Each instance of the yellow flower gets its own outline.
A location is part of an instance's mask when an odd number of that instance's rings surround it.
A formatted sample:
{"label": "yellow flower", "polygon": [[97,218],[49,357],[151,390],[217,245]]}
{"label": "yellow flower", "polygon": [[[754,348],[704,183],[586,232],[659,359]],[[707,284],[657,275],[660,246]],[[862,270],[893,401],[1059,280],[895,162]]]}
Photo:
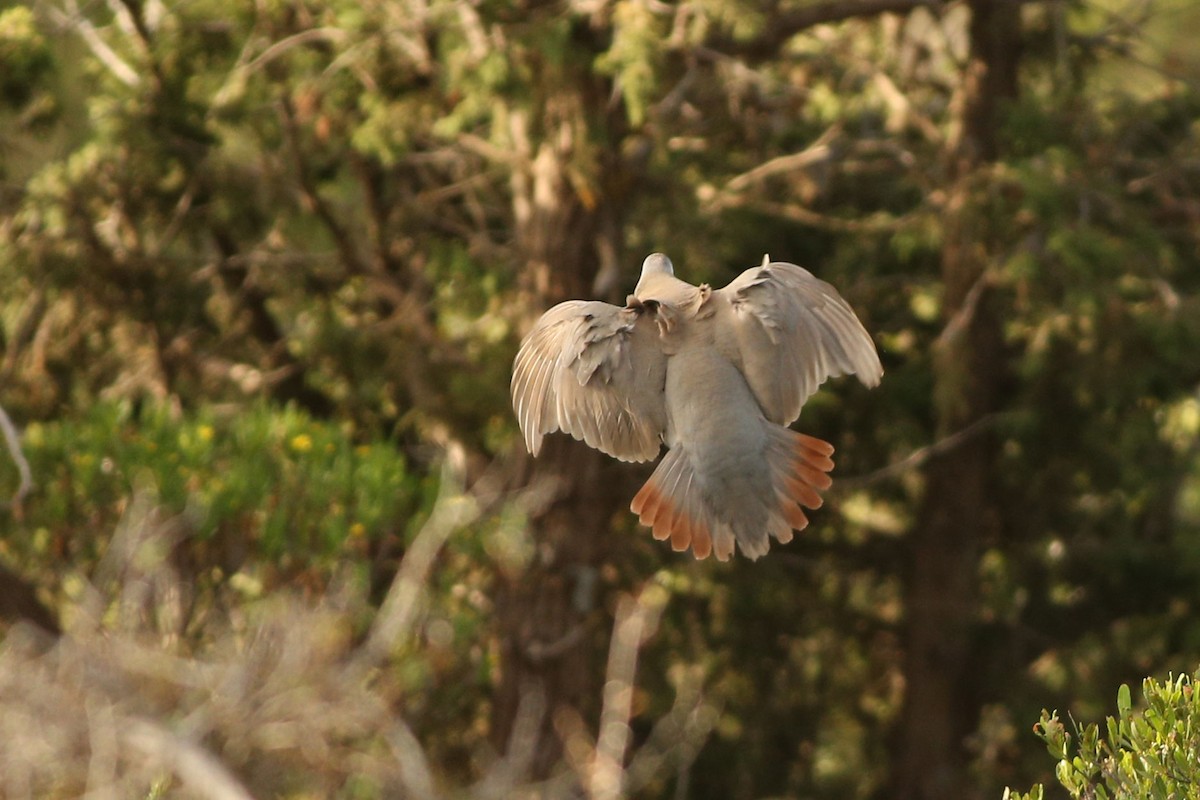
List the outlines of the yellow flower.
{"label": "yellow flower", "polygon": [[313,446],[313,442],[310,435],[301,433],[293,437],[290,442],[291,448],[295,451],[301,453],[309,452]]}
{"label": "yellow flower", "polygon": [[350,537],[355,538],[361,537],[365,535],[365,527],[362,523],[356,522],[351,525],[348,532]]}
{"label": "yellow flower", "polygon": [[212,426],[205,424],[198,426],[197,432],[199,439],[204,442],[210,442],[214,436],[214,430]]}

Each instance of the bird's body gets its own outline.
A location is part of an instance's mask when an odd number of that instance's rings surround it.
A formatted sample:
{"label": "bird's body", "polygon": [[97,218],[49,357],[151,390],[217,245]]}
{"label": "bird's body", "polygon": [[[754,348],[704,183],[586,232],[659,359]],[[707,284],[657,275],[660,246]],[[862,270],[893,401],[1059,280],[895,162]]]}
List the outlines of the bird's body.
{"label": "bird's body", "polygon": [[667,256],[653,254],[644,261],[641,279],[624,308],[600,302],[567,301],[546,312],[526,338],[514,363],[513,403],[530,452],[537,455],[544,435],[559,429],[621,460],[643,461],[655,458],[664,442],[669,452],[630,505],[641,521],[678,550],[692,549],[698,559],[712,552],[722,561],[732,556],[735,544],[752,559],[767,553],[770,535],[784,543],[808,523],[800,505],[817,509],[830,480],[832,445],[785,428],[798,417],[802,404],[827,376],[854,373],[868,386],[877,384],[882,372],[873,344],[846,302],[828,285],[795,265],[775,261],[747,271],[721,291],[677,280]]}

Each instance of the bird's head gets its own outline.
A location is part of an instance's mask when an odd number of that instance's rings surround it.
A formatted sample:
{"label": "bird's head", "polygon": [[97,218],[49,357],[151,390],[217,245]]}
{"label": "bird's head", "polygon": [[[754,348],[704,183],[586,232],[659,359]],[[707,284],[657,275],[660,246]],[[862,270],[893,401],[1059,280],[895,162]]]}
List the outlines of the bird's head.
{"label": "bird's head", "polygon": [[673,264],[669,258],[663,253],[653,253],[644,259],[641,272],[641,278],[644,279],[649,275],[664,274],[670,276],[674,276]]}

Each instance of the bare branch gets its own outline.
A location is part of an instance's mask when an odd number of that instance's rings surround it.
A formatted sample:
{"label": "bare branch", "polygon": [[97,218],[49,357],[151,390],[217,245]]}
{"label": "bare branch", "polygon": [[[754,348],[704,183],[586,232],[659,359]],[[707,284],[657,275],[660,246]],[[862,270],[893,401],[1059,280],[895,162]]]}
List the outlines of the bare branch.
{"label": "bare branch", "polygon": [[875,16],[886,13],[906,14],[918,8],[939,8],[944,4],[939,0],[829,0],[790,9],[771,15],[764,26],[762,34],[750,40],[736,40],[726,35],[716,36],[706,44],[716,50],[755,59],[773,57],[788,39],[808,29],[821,24],[841,22],[854,18]]}
{"label": "bare branch", "polygon": [[230,70],[221,89],[214,95],[211,105],[215,108],[220,108],[243,91],[246,81],[250,74],[264,67],[294,48],[303,46],[316,42],[343,43],[347,37],[345,30],[329,27],[321,27],[302,31],[274,42],[255,57],[243,62],[242,58],[248,56],[248,50],[244,49],[238,63]]}
{"label": "bare branch", "polygon": [[739,193],[759,185],[768,178],[778,174],[798,171],[812,164],[827,160],[833,157],[833,144],[841,133],[841,124],[833,124],[817,140],[801,151],[773,158],[729,180],[726,184],[723,192]]}
{"label": "bare branch", "polygon": [[322,27],[302,31],[275,42],[268,47],[244,67],[247,72],[251,72],[262,67],[296,47],[306,45],[313,42],[329,42],[335,44],[339,44],[345,41],[348,37],[344,30],[331,27]]}
{"label": "bare branch", "polygon": [[649,584],[634,598],[625,595],[618,602],[606,673],[598,736],[588,782],[589,796],[595,800],[616,800],[624,795],[624,759],[632,733],[630,724],[637,658],[642,643],[654,630],[666,604],[667,594],[659,585]]}
{"label": "bare branch", "polygon": [[[842,132],[841,126],[836,124],[829,127],[811,144],[801,151],[774,157],[728,180],[722,187],[705,186],[698,192],[704,209],[712,214],[731,208],[744,208],[783,218],[814,227],[841,232],[855,233],[891,232],[903,225],[909,215],[896,216],[885,212],[879,212],[857,219],[834,217],[814,211],[799,202],[778,202],[767,199],[763,187],[772,177],[801,174],[810,167],[836,160],[840,171],[848,171],[849,167],[838,147]],[[903,164],[904,153],[892,155]]]}
{"label": "bare branch", "polygon": [[933,121],[916,107],[890,77],[881,69],[873,69],[872,79],[876,89],[889,108],[889,129],[898,132],[909,126],[917,128],[929,142],[938,145],[944,144],[945,136]]}
{"label": "bare branch", "polygon": [[475,134],[469,133],[460,133],[457,141],[466,150],[482,157],[489,161],[510,166],[524,164],[528,160],[518,150],[502,148]]}
{"label": "bare branch", "polygon": [[918,469],[931,460],[960,446],[994,426],[1004,416],[998,412],[980,417],[959,430],[934,442],[918,448],[902,459],[898,461],[864,475],[842,478],[836,482],[837,491],[843,491],[857,489],[892,478],[911,470]]}
{"label": "bare branch", "polygon": [[503,800],[514,796],[518,787],[526,780],[537,749],[540,729],[546,714],[546,701],[544,688],[538,683],[524,689],[514,719],[507,754],[491,766],[477,783],[471,788],[470,796],[479,800]]}
{"label": "bare branch", "polygon": [[708,200],[705,210],[711,213],[731,208],[743,208],[778,217],[825,230],[849,233],[883,233],[895,231],[907,222],[910,215],[895,216],[884,212],[879,212],[857,219],[835,217],[819,213],[796,203],[779,203],[755,197],[730,193],[717,195]]}
{"label": "bare branch", "polygon": [[431,769],[424,750],[415,734],[403,719],[397,717],[393,730],[389,737],[389,741],[399,763],[402,778],[407,797],[411,797],[417,800],[436,800],[437,794]]}
{"label": "bare branch", "polygon": [[625,789],[629,795],[634,795],[657,776],[668,761],[674,761],[677,778],[676,797],[687,797],[689,772],[705,741],[720,716],[719,709],[705,701],[703,693],[704,668],[699,665],[692,665],[682,671],[676,686],[676,697],[671,710],[656,722],[645,742],[632,757],[626,770]]}
{"label": "bare branch", "polygon": [[144,720],[133,721],[124,733],[124,739],[133,748],[141,752],[144,756],[161,761],[173,771],[188,790],[198,796],[212,800],[253,800],[252,796],[218,759],[199,745],[182,739],[160,725]]}
{"label": "bare branch", "polygon": [[473,497],[462,492],[462,475],[465,470],[465,454],[460,447],[451,446],[443,466],[438,497],[432,513],[406,552],[392,584],[357,658],[366,665],[384,660],[414,627],[420,596],[437,555],[451,534],[472,522],[480,516],[481,506]]}
{"label": "bare branch", "polygon": [[66,0],[66,11],[50,4],[48,8],[55,22],[76,32],[99,61],[120,81],[130,87],[137,87],[142,82],[139,73],[119,56],[104,40],[97,30],[80,10],[75,0]]}
{"label": "bare branch", "polygon": [[3,434],[9,452],[17,468],[19,475],[19,485],[9,504],[13,508],[19,510],[24,499],[34,487],[31,469],[21,447],[19,433],[5,410],[0,406],[0,430]]}

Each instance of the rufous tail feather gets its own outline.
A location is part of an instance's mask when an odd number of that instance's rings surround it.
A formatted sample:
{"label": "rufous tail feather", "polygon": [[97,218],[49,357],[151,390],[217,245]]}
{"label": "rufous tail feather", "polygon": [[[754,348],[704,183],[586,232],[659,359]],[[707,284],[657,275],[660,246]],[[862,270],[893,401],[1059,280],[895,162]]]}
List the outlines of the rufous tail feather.
{"label": "rufous tail feather", "polygon": [[[651,528],[654,539],[669,540],[673,551],[682,552],[691,548],[696,559],[704,559],[714,552],[713,527],[696,484],[694,473],[683,450],[677,447],[670,451],[631,502],[631,511],[638,515],[640,523]],[[726,560],[732,553],[732,534],[726,534],[730,539],[728,548],[716,547],[717,559]],[[718,533],[718,544],[723,544]]]}
{"label": "rufous tail feather", "polygon": [[779,513],[791,529],[785,532],[777,530],[774,535],[782,544],[792,539],[792,530],[802,530],[808,525],[809,521],[801,506],[811,509],[818,509],[824,504],[820,492],[831,487],[832,479],[827,473],[835,466],[830,456],[835,452],[832,445],[820,439],[784,429],[782,435],[786,441],[785,449],[777,454],[785,459],[781,464],[779,460],[773,460],[773,467],[776,474],[776,497],[779,502]]}

